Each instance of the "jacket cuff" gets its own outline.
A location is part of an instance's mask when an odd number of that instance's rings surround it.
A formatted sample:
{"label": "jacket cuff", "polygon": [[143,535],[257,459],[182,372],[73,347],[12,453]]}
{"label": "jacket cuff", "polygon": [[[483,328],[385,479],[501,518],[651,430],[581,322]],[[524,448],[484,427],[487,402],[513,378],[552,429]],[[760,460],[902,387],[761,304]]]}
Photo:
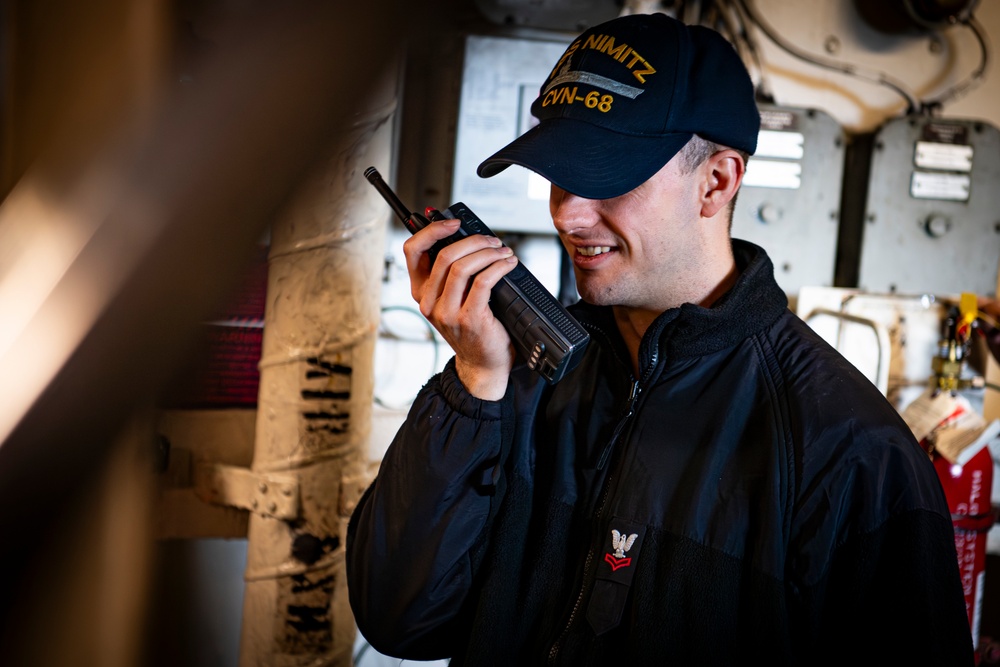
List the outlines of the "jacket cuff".
{"label": "jacket cuff", "polygon": [[440,376],[440,390],[444,398],[451,408],[463,416],[478,420],[500,420],[504,401],[509,400],[512,383],[508,382],[507,393],[502,399],[495,401],[481,399],[469,393],[465,388],[458,376],[453,357],[447,363]]}

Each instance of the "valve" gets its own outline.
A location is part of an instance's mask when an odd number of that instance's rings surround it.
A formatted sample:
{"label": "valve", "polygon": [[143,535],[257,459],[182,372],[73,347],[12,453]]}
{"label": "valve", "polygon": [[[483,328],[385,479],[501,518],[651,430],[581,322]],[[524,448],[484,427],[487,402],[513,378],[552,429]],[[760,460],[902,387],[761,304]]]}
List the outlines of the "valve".
{"label": "valve", "polygon": [[962,293],[959,306],[951,306],[942,325],[942,333],[939,341],[937,355],[930,361],[934,375],[932,382],[936,391],[947,391],[954,393],[960,389],[981,386],[982,379],[962,377],[968,355],[971,349],[972,332],[977,326],[979,313],[975,294]]}

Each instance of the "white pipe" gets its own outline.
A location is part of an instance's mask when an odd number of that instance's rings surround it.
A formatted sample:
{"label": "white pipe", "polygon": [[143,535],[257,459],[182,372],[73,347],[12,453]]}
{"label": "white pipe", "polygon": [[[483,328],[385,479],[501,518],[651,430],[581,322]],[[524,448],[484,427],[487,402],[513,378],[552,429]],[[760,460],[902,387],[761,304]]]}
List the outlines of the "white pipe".
{"label": "white pipe", "polygon": [[393,131],[399,72],[392,69],[325,164],[309,180],[281,214],[272,230],[253,471],[290,473],[298,477],[301,509],[299,518],[291,522],[252,512],[248,530],[248,553],[240,657],[241,667],[281,667],[287,665],[329,665],[349,667],[356,630],[347,599],[343,548],[349,516],[364,479],[374,386],[373,354],[380,311],[380,283],[387,217],[383,201],[361,174],[371,163],[388,168],[393,152]]}

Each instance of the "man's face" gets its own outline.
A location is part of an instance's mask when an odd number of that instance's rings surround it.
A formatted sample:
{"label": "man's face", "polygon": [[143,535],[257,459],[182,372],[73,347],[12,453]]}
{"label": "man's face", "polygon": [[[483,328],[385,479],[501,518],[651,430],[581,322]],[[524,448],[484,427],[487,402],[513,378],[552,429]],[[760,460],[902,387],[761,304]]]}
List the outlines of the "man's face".
{"label": "man's face", "polygon": [[550,210],[554,225],[573,262],[578,291],[583,299],[591,304],[618,306],[660,312],[674,305],[671,297],[673,285],[678,285],[698,269],[698,244],[703,239],[697,228],[700,218],[698,169],[686,174],[678,167],[681,158],[675,157],[650,179],[635,189],[621,196],[604,200],[586,199],[570,194],[553,184],[550,194]]}

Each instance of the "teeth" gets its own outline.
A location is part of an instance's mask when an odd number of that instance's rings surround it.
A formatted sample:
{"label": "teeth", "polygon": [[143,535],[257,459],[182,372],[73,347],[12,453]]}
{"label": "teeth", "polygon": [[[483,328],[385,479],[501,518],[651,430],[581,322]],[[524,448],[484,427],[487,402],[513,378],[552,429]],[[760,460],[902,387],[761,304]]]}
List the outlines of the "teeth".
{"label": "teeth", "polygon": [[611,248],[607,246],[602,246],[598,247],[579,247],[577,250],[578,253],[585,256],[595,256],[604,253],[609,252]]}

